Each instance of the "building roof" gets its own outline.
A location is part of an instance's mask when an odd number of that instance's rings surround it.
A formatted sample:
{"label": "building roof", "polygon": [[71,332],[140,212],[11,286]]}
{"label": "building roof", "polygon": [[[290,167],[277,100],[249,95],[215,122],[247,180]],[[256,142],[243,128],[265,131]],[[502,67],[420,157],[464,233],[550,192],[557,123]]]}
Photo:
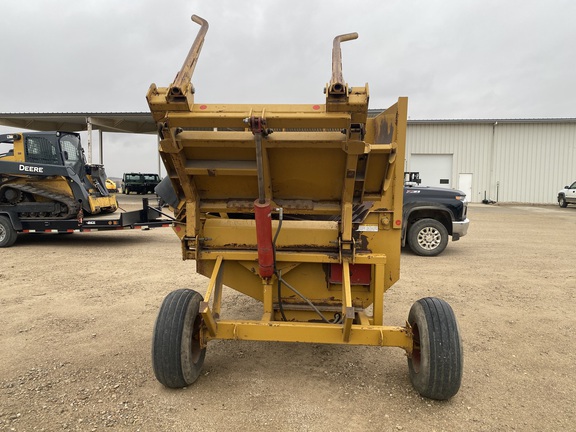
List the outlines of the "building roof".
{"label": "building roof", "polygon": [[[495,124],[532,123],[576,123],[576,118],[519,118],[513,119],[491,118],[485,119],[408,119],[408,124],[415,124],[413,125],[422,124]],[[372,117],[377,115],[384,110],[380,109],[369,109],[368,116]]]}
{"label": "building roof", "polygon": [[576,123],[576,118],[528,118],[524,119],[429,119],[417,120],[409,119],[408,124],[416,125],[421,124],[488,124],[492,125],[501,124],[546,124],[572,123]]}

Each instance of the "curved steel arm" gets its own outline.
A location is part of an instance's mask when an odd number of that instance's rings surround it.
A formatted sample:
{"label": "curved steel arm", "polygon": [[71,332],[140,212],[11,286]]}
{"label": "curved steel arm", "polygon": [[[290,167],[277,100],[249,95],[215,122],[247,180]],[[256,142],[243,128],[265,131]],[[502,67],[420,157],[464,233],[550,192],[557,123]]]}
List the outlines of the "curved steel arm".
{"label": "curved steel arm", "polygon": [[346,85],[343,78],[342,72],[341,43],[346,41],[353,40],[358,38],[358,34],[355,32],[336,36],[333,41],[332,60],[332,78],[329,87],[329,94],[346,94]]}
{"label": "curved steel arm", "polygon": [[184,97],[188,90],[188,87],[191,86],[191,79],[207,32],[209,26],[207,21],[196,15],[192,15],[191,20],[201,26],[201,27],[187,56],[181,69],[176,76],[169,90],[168,94],[170,99],[176,99]]}

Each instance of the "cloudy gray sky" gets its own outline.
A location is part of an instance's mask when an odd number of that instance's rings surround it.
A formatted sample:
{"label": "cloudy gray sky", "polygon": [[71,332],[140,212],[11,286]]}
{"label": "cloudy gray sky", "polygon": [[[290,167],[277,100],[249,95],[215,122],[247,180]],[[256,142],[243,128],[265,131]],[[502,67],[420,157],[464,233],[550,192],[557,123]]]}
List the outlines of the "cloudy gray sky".
{"label": "cloudy gray sky", "polygon": [[[0,5],[0,112],[91,112],[148,111],[145,95],[150,84],[169,85],[180,67],[199,28],[189,20],[193,13],[206,19],[210,26],[193,80],[196,90],[195,101],[209,103],[323,103],[323,88],[330,77],[332,38],[341,33],[358,32],[360,39],[343,44],[343,76],[350,85],[370,84],[370,108],[383,108],[392,104],[398,96],[408,96],[410,119],[576,117],[576,24],[576,1],[570,0],[531,1],[477,0],[312,1],[308,0],[195,0],[1,0]],[[106,133],[104,160],[109,176],[119,176],[126,171],[156,171],[157,161],[154,137]]]}

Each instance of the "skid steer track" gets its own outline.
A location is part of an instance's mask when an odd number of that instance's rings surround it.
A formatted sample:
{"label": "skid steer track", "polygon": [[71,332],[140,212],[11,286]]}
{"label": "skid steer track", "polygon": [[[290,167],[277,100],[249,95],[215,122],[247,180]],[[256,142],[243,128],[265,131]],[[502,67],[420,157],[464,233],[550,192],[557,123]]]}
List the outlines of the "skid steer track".
{"label": "skid steer track", "polygon": [[24,212],[19,214],[20,219],[37,219],[44,218],[48,216],[55,219],[68,219],[77,214],[80,209],[80,203],[77,202],[72,198],[64,194],[57,193],[45,189],[30,185],[22,184],[11,184],[0,188],[0,196],[3,195],[3,191],[9,188],[32,195],[34,197],[39,196],[55,203],[56,205],[56,211],[52,212],[48,215],[44,214],[44,212]]}

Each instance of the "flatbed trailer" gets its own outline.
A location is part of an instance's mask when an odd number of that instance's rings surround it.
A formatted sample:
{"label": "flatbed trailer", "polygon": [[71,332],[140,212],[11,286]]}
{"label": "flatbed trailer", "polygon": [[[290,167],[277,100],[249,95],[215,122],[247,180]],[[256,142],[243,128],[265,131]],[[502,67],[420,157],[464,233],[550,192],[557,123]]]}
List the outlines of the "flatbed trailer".
{"label": "flatbed trailer", "polygon": [[104,214],[87,217],[80,215],[73,219],[45,219],[41,218],[31,219],[21,219],[11,206],[0,205],[0,247],[10,247],[16,240],[17,234],[40,233],[59,233],[90,232],[135,229],[147,229],[165,227],[172,227],[174,223],[173,219],[162,213],[161,209],[151,206],[146,197],[142,201],[142,209],[127,211],[116,214]]}

